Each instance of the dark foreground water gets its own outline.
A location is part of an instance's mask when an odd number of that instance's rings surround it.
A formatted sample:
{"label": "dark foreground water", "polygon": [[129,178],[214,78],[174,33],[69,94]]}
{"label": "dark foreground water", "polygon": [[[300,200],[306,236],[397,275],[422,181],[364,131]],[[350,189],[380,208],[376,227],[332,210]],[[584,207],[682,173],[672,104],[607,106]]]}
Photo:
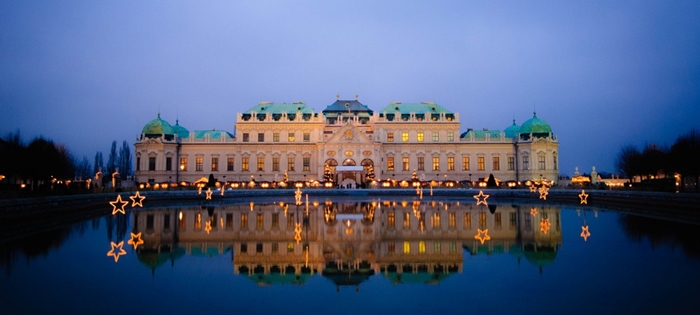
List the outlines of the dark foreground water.
{"label": "dark foreground water", "polygon": [[161,207],[128,208],[127,214],[108,215],[47,231],[19,240],[1,241],[0,314],[203,314],[207,313],[264,314],[484,314],[489,313],[564,314],[687,314],[696,313],[700,305],[700,227],[609,211],[597,207],[504,203],[477,206],[474,199],[350,199],[310,198],[308,215],[305,206],[295,206],[294,198],[262,199],[242,204],[177,204]]}

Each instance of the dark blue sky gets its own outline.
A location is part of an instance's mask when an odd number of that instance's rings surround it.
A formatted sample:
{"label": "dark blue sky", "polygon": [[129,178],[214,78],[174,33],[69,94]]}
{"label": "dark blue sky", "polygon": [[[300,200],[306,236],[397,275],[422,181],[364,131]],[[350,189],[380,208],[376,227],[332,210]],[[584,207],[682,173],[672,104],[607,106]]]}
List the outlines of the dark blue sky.
{"label": "dark blue sky", "polygon": [[304,100],[318,112],[333,102],[337,93],[348,99],[359,93],[359,100],[377,111],[392,101],[413,102],[432,100],[461,115],[462,128],[505,129],[515,117],[518,125],[530,118],[535,107],[540,118],[550,123],[560,142],[561,173],[571,174],[575,165],[587,173],[594,164],[599,171],[614,171],[614,159],[622,144],[672,144],[676,137],[700,125],[700,1],[433,1],[417,2],[395,1],[220,1],[0,1],[0,135],[19,129],[26,141],[40,134],[67,145],[75,155],[93,157],[97,150],[107,153],[112,140],[133,142],[146,122],[160,114],[174,125],[176,117],[189,130],[217,128],[232,131],[236,115],[262,101],[291,102]]}

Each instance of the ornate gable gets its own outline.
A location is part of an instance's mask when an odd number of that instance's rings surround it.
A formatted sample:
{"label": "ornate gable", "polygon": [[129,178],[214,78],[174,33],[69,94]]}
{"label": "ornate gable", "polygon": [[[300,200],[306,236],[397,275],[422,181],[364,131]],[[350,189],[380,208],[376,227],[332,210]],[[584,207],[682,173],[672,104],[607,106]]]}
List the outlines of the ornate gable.
{"label": "ornate gable", "polygon": [[326,144],[374,144],[374,142],[368,138],[366,134],[362,131],[351,124],[346,124],[327,141],[326,140]]}

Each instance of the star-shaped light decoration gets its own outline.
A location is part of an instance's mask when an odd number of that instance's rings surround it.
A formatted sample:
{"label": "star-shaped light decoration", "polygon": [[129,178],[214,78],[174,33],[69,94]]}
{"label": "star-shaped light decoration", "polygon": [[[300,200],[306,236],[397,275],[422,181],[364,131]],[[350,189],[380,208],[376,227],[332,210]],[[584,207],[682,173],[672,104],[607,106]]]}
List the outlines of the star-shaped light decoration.
{"label": "star-shaped light decoration", "polygon": [[[113,214],[114,216],[117,212],[121,212],[123,214],[125,214],[125,210],[124,208],[128,203],[129,202],[125,201],[122,200],[120,195],[119,194],[117,198],[115,201],[111,201],[109,202],[113,207],[112,215]],[[119,204],[119,206],[116,205]]]}
{"label": "star-shaped light decoration", "polygon": [[532,216],[536,216],[538,213],[537,209],[533,207],[532,209],[531,207],[530,213]]}
{"label": "star-shaped light decoration", "polygon": [[480,191],[478,195],[474,195],[473,197],[477,200],[477,205],[483,204],[484,205],[488,206],[486,199],[490,196],[482,193],[484,192],[482,191]]}
{"label": "star-shaped light decoration", "polygon": [[589,226],[585,225],[582,226],[582,231],[580,235],[584,240],[586,242],[588,237],[591,235],[589,231]]}
{"label": "star-shaped light decoration", "polygon": [[481,243],[483,245],[485,241],[486,241],[491,239],[489,235],[488,234],[488,230],[487,228],[485,229],[477,229],[478,234],[476,236],[475,234],[475,239],[479,240]]}
{"label": "star-shaped light decoration", "polygon": [[537,190],[537,188],[534,184],[529,186],[529,191],[533,193],[535,193]]}
{"label": "star-shaped light decoration", "polygon": [[539,199],[543,199],[546,200],[546,196],[548,195],[548,191],[549,189],[545,186],[543,186],[539,188],[539,192],[540,194]]}
{"label": "star-shaped light decoration", "polygon": [[[145,196],[141,196],[139,191],[137,191],[135,195],[129,197],[132,201],[131,207],[140,206],[138,207],[143,207],[142,201],[145,199],[147,198]],[[138,202],[137,200],[138,198]]]}
{"label": "star-shaped light decoration", "polygon": [[[126,251],[122,248],[124,242],[122,240],[121,242],[117,244],[113,242],[109,242],[111,243],[111,249],[112,250],[108,251],[107,256],[111,256],[114,257],[115,263],[118,262],[119,256],[124,255],[126,255]],[[114,251],[117,250],[119,251]]]}
{"label": "star-shaped light decoration", "polygon": [[297,187],[297,189],[295,193],[295,199],[296,205],[301,205],[302,203],[301,199],[302,197],[302,193],[300,189],[300,188]]}
{"label": "star-shaped light decoration", "polygon": [[205,224],[205,229],[204,229],[207,234],[209,234],[212,229],[211,222],[209,221],[208,220]]}
{"label": "star-shaped light decoration", "polygon": [[206,198],[204,199],[208,200],[211,200],[212,198],[212,193],[211,188],[207,188],[209,189],[206,192]]}
{"label": "star-shaped light decoration", "polygon": [[540,231],[545,234],[550,230],[551,224],[548,218],[542,218],[540,224]]}
{"label": "star-shaped light decoration", "polygon": [[587,200],[588,194],[587,195],[583,189],[581,193],[581,194],[578,195],[580,199],[580,204],[587,204]]}
{"label": "star-shaped light decoration", "polygon": [[301,239],[302,239],[301,234],[302,230],[301,228],[301,224],[299,223],[295,223],[295,225],[296,225],[294,230],[295,234],[294,238],[297,244],[300,243]]}
{"label": "star-shaped light decoration", "polygon": [[138,246],[144,243],[144,242],[141,238],[142,233],[140,232],[136,234],[132,233],[129,234],[131,234],[131,238],[128,242],[128,244],[133,246],[134,250],[137,249]]}

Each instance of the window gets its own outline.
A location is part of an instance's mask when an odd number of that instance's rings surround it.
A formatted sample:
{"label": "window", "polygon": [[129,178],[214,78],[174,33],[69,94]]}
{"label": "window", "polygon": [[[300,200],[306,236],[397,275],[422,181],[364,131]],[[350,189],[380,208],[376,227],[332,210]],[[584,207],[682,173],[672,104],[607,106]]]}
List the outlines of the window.
{"label": "window", "polygon": [[394,142],[394,133],[392,132],[388,132],[387,135],[387,142]]}
{"label": "window", "polygon": [[179,215],[179,228],[184,229],[186,226],[186,217],[184,213],[182,212],[180,212]]}
{"label": "window", "polygon": [[234,171],[234,158],[233,158],[229,157],[231,158],[227,158],[227,171]]}
{"label": "window", "polygon": [[274,132],[273,135],[273,142],[279,142],[279,132]]}
{"label": "window", "polygon": [[388,250],[389,254],[395,254],[395,242],[388,242]]}
{"label": "window", "polygon": [[448,157],[448,171],[454,171],[455,169],[454,161],[454,157]]}
{"label": "window", "polygon": [[500,170],[500,158],[498,157],[493,157],[493,170],[498,171],[496,170]]}
{"label": "window", "polygon": [[483,157],[478,157],[478,170],[481,171],[485,170],[485,158]]}
{"label": "window", "polygon": [[479,215],[479,225],[481,226],[485,226],[486,224],[486,214],[484,212],[480,212]]}
{"label": "window", "polygon": [[435,142],[439,142],[439,133],[437,132],[433,132],[432,135],[432,141]]}
{"label": "window", "polygon": [[225,217],[225,225],[227,229],[229,229],[233,228],[233,214],[231,213],[227,213]]}
{"label": "window", "polygon": [[387,170],[390,171],[394,171],[394,157],[387,157]]}
{"label": "window", "polygon": [[508,170],[514,170],[515,158],[513,157],[508,157]]}
{"label": "window", "polygon": [[289,213],[287,216],[287,228],[293,229],[294,227],[295,229],[294,215],[293,213]]}
{"label": "window", "polygon": [[213,157],[211,161],[211,171],[218,171],[218,157]]}
{"label": "window", "polygon": [[257,157],[257,171],[264,171],[264,157]]}
{"label": "window", "polygon": [[279,171],[279,157],[273,157],[272,163],[273,161],[272,167],[272,171]]}
{"label": "window", "polygon": [[403,249],[405,255],[406,254],[410,254],[411,249],[410,242],[406,241],[404,243],[404,251]]}
{"label": "window", "polygon": [[394,212],[390,212],[389,214],[388,212],[388,227],[390,228],[394,228],[395,226],[395,214]]}
{"label": "window", "polygon": [[249,142],[249,133],[243,133],[243,142]]}
{"label": "window", "polygon": [[264,220],[263,213],[258,213],[256,216],[256,228],[258,229],[262,229],[263,227]]}
{"label": "window", "polygon": [[294,142],[295,140],[295,133],[288,133],[288,142]]}
{"label": "window", "polygon": [[243,253],[247,253],[247,244],[244,243],[240,245],[240,252]]}
{"label": "window", "polygon": [[201,225],[202,221],[202,217],[200,213],[197,213],[195,216],[195,218],[193,226],[195,230],[198,230],[202,228]]}
{"label": "window", "polygon": [[409,157],[402,157],[402,170],[407,171],[410,169],[409,166]]}
{"label": "window", "polygon": [[408,132],[402,132],[402,141],[404,142],[408,142]]}
{"label": "window", "polygon": [[272,216],[272,228],[275,229],[279,228],[279,213],[273,213]]}
{"label": "window", "polygon": [[494,215],[494,224],[496,229],[501,229],[502,223],[502,215],[500,212],[496,212]]}
{"label": "window", "polygon": [[455,253],[457,250],[456,242],[452,241],[451,243],[450,241],[450,253]]}
{"label": "window", "polygon": [[247,228],[248,226],[248,214],[246,213],[242,213],[241,216],[241,228]]}
{"label": "window", "polygon": [[528,170],[529,168],[529,158],[526,154],[524,157],[523,155],[523,170]]}
{"label": "window", "polygon": [[510,216],[509,214],[510,220],[510,228],[515,228],[516,224],[517,216],[515,212],[510,212]]}
{"label": "window", "polygon": [[420,170],[424,170],[424,157],[418,157],[418,162],[417,169]]}
{"label": "window", "polygon": [[141,163],[140,157],[136,157],[136,171],[140,171],[141,167],[140,169],[140,161]]}
{"label": "window", "polygon": [[152,214],[148,214],[146,217],[146,228],[149,229],[153,229],[154,225],[154,216]]}
{"label": "window", "polygon": [[289,242],[287,245],[287,252],[289,253],[293,253],[294,251],[294,244],[293,242]]}
{"label": "window", "polygon": [[406,228],[410,228],[410,213],[406,212],[405,211],[403,218],[403,227]]}
{"label": "window", "polygon": [[258,133],[258,142],[264,142],[264,133]]}
{"label": "window", "polygon": [[456,214],[454,212],[450,212],[449,214],[448,212],[448,219],[449,223],[448,223],[450,228],[452,228],[456,227]]}
{"label": "window", "polygon": [[263,251],[263,244],[261,243],[257,243],[256,246],[256,253],[262,253]]}
{"label": "window", "polygon": [[463,170],[470,170],[470,158],[468,157],[463,157],[462,162],[463,166]]}
{"label": "window", "polygon": [[440,228],[441,224],[441,217],[439,212],[435,212],[431,218],[431,224],[433,228]]}
{"label": "window", "polygon": [[249,171],[249,158],[247,157],[243,157],[242,160],[241,170],[244,171]]}
{"label": "window", "polygon": [[448,142],[453,142],[454,140],[454,133],[452,132],[448,132],[447,134],[447,138]]}
{"label": "window", "polygon": [[558,169],[558,157],[557,153],[553,153],[553,169],[556,170]]}
{"label": "window", "polygon": [[303,135],[303,142],[310,142],[310,133],[308,132],[304,132]]}
{"label": "window", "polygon": [[203,158],[201,157],[197,157],[196,160],[196,171],[203,171]]}
{"label": "window", "polygon": [[180,158],[180,170],[183,171],[187,171],[188,158]]}
{"label": "window", "polygon": [[424,142],[424,133],[422,132],[418,132],[417,135],[417,141],[420,142]]}
{"label": "window", "polygon": [[424,254],[426,252],[426,248],[425,241],[419,241],[419,252],[420,254]]}
{"label": "window", "polygon": [[434,244],[434,253],[440,253],[441,251],[441,243],[438,241],[437,240]]}
{"label": "window", "polygon": [[166,157],[166,171],[172,171],[172,157]]}
{"label": "window", "polygon": [[155,171],[156,169],[156,158],[154,157],[149,157],[149,171]]}
{"label": "window", "polygon": [[278,253],[279,249],[279,244],[277,243],[273,243],[271,244],[272,248],[272,252],[274,253]]}
{"label": "window", "polygon": [[310,171],[310,157],[303,157],[303,171]]}
{"label": "window", "polygon": [[541,170],[545,170],[545,156],[540,156],[538,157],[538,161],[539,169]]}
{"label": "window", "polygon": [[295,158],[293,157],[288,157],[288,171],[295,171]]}
{"label": "window", "polygon": [[434,171],[438,171],[440,170],[440,166],[439,157],[433,157],[432,160],[432,170]]}
{"label": "window", "polygon": [[467,228],[471,228],[471,214],[467,212],[467,213],[464,214],[464,227]]}

